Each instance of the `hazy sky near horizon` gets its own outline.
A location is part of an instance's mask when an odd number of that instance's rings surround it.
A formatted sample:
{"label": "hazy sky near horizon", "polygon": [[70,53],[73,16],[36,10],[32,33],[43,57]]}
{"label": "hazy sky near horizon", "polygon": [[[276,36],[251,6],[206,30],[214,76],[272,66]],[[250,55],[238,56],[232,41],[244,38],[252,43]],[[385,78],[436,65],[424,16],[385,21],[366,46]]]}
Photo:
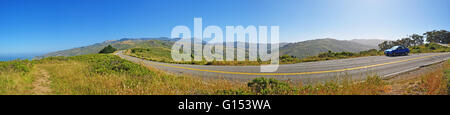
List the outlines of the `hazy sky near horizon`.
{"label": "hazy sky near horizon", "polygon": [[295,42],[320,38],[332,38],[344,40],[355,39],[385,39],[394,40],[415,33],[420,34],[426,31],[444,29],[449,30],[450,24],[450,0],[0,0],[0,54],[45,53],[89,45],[107,40],[113,40],[122,38],[169,37],[172,28],[178,25],[187,25],[193,32],[193,17],[202,17],[204,28],[209,25],[219,25],[225,32],[225,26],[244,25],[267,26],[276,25],[280,27],[280,42]]}

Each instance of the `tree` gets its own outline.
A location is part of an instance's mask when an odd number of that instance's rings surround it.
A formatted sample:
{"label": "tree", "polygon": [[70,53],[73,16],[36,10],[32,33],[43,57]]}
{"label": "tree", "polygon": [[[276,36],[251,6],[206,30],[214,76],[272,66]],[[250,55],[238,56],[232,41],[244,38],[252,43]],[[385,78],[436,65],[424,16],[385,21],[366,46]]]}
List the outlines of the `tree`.
{"label": "tree", "polygon": [[390,48],[394,46],[402,45],[406,47],[422,45],[424,44],[424,39],[425,37],[427,42],[437,43],[441,43],[446,44],[450,43],[450,32],[446,30],[438,30],[440,31],[432,30],[434,31],[429,31],[425,33],[423,33],[423,36],[416,34],[411,35],[411,36],[394,41],[385,41],[377,45],[379,46],[380,50],[385,50]]}
{"label": "tree", "polygon": [[381,43],[378,45],[380,49],[380,50],[384,50],[389,49],[394,46],[398,45],[402,45],[401,44],[399,41],[401,40],[396,40],[398,41],[385,41]]}
{"label": "tree", "polygon": [[388,46],[389,48],[388,44],[389,46],[388,41],[385,41],[379,44],[378,45],[378,46],[380,50],[384,50],[389,49]]}
{"label": "tree", "polygon": [[426,32],[422,35],[426,36],[426,41],[429,42],[435,42],[436,41],[434,35],[435,30],[427,32]]}
{"label": "tree", "polygon": [[421,36],[417,34],[414,34],[410,36],[410,39],[411,37],[414,43],[414,46],[423,45],[424,39],[423,40],[424,36]]}
{"label": "tree", "polygon": [[108,53],[112,53],[118,50],[110,45],[109,45],[107,46],[98,53],[102,53],[105,54]]}
{"label": "tree", "polygon": [[414,42],[411,38],[403,38],[397,41],[398,42],[397,45],[401,45],[407,47],[411,46],[415,43]]}
{"label": "tree", "polygon": [[444,33],[443,34],[443,38],[442,43],[446,44],[450,43],[450,32],[443,30],[446,32]]}
{"label": "tree", "polygon": [[428,42],[439,43],[443,43],[445,44],[450,43],[450,36],[449,32],[445,30],[439,30],[441,31],[432,30],[434,31],[430,31],[423,34],[424,35],[426,36],[426,41]]}

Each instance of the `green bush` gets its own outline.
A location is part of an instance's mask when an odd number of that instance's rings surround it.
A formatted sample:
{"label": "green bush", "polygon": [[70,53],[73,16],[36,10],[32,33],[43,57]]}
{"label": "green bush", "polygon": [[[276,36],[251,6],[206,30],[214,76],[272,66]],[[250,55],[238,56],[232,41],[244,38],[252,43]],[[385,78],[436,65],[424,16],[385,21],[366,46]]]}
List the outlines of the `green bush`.
{"label": "green bush", "polygon": [[40,62],[50,62],[65,61],[69,61],[71,60],[85,62],[91,65],[92,66],[89,66],[91,71],[95,73],[101,74],[120,73],[130,74],[134,76],[140,76],[151,73],[148,69],[144,67],[129,61],[122,59],[119,57],[114,55],[102,54],[92,54],[90,55],[84,55],[68,57],[51,57],[42,59]]}
{"label": "green bush", "polygon": [[118,50],[110,45],[109,45],[107,46],[98,53],[100,53],[104,54],[108,53],[112,53]]}
{"label": "green bush", "polygon": [[[300,60],[294,56],[286,55],[281,56],[279,59],[281,62],[286,62],[284,63],[289,62],[297,62]],[[259,58],[258,57],[258,62],[261,63],[262,61],[261,62]]]}
{"label": "green bush", "polygon": [[32,61],[26,60],[12,60],[14,61],[9,61],[1,63],[0,66],[0,71],[9,71],[7,70],[18,72],[26,72],[24,73],[30,72],[33,65],[31,62]]}
{"label": "green bush", "polygon": [[264,95],[273,94],[285,94],[287,93],[291,90],[287,83],[281,82],[277,80],[272,78],[268,79],[264,78],[257,78],[248,83],[248,87],[251,88],[252,92],[258,94]]}
{"label": "green bush", "polygon": [[450,48],[445,46],[442,46],[438,44],[432,43],[426,43],[428,44],[417,46],[415,46],[409,47],[411,51],[409,52],[414,53],[426,53],[443,52],[449,52],[450,50]]}

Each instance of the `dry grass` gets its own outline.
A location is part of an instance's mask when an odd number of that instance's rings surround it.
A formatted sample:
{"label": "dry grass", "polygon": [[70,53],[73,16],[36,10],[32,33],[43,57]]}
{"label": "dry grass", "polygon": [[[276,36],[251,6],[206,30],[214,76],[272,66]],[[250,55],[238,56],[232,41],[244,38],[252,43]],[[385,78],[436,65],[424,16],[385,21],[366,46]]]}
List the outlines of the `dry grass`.
{"label": "dry grass", "polygon": [[34,78],[32,74],[30,73],[26,73],[10,71],[1,71],[0,74],[0,95],[14,95],[31,94],[32,92],[32,87],[33,89],[32,83],[34,80]]}
{"label": "dry grass", "polygon": [[245,85],[224,80],[204,80],[199,78],[169,75],[155,69],[149,68],[152,72],[151,74],[140,76],[133,76],[125,74],[99,74],[91,73],[87,68],[88,64],[81,62],[77,62],[66,62],[58,64],[49,64],[35,65],[45,69],[51,74],[51,80],[52,82],[51,87],[55,94],[64,94],[87,95],[160,95],[171,95],[202,94],[214,94],[217,89],[235,89],[243,87]]}
{"label": "dry grass", "polygon": [[423,91],[423,94],[430,95],[439,95],[446,94],[447,92],[447,83],[443,76],[443,70],[441,69],[434,72],[432,72],[422,77],[418,87],[419,90]]}
{"label": "dry grass", "polygon": [[387,83],[379,77],[377,76],[368,76],[365,80],[361,81],[362,80],[354,80],[348,79],[351,77],[346,77],[342,80],[337,80],[329,81],[324,83],[320,83],[313,85],[300,85],[296,88],[300,90],[294,94],[305,95],[303,94],[310,95],[379,95],[383,94],[389,90],[389,87],[387,87]]}
{"label": "dry grass", "polygon": [[12,61],[6,62],[1,62],[0,65],[0,95],[12,95],[31,94],[32,92],[32,88],[33,88],[32,84],[34,80],[33,74],[36,74],[33,72],[29,72],[30,68],[32,65],[29,61],[25,61],[16,60]]}
{"label": "dry grass", "polygon": [[392,80],[389,86],[392,87],[392,92],[387,93],[389,94],[393,94],[412,95],[446,95],[448,91],[447,85],[448,80],[448,76],[446,79],[444,70],[449,71],[450,67],[448,63],[450,62],[446,62],[444,63],[432,65],[428,67],[422,68],[412,73],[408,73],[399,77],[398,79]]}
{"label": "dry grass", "polygon": [[445,64],[439,65],[443,67],[441,67],[427,73],[419,78],[420,79],[413,83],[409,83],[413,85],[414,86],[410,86],[407,90],[413,94],[428,95],[446,95],[447,93],[447,83],[448,79],[444,76],[444,70],[446,70],[450,68],[450,66],[447,61]]}

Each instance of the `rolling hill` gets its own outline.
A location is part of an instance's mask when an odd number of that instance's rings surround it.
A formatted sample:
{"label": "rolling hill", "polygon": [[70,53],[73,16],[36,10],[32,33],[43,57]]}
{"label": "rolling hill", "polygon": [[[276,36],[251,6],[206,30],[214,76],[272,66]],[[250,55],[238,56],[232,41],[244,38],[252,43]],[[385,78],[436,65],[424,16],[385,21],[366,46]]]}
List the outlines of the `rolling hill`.
{"label": "rolling hill", "polygon": [[110,44],[119,50],[121,50],[133,48],[144,48],[163,47],[170,48],[172,45],[177,39],[163,38],[142,38],[136,39],[126,38],[122,38],[124,39],[116,40],[111,40],[83,47],[76,48],[65,50],[50,53],[40,56],[34,58],[38,59],[45,58],[45,57],[62,56],[73,56],[89,54],[93,54],[97,53],[106,46]]}
{"label": "rolling hill", "polygon": [[304,42],[291,43],[287,44],[280,48],[280,55],[288,55],[295,56],[301,58],[309,56],[313,56],[323,52],[327,52],[329,50],[335,52],[356,52],[363,51],[371,49],[375,49],[378,47],[377,46],[361,44],[356,42],[349,41],[343,40],[339,40],[328,38],[324,38],[326,39],[319,39],[303,41]]}

